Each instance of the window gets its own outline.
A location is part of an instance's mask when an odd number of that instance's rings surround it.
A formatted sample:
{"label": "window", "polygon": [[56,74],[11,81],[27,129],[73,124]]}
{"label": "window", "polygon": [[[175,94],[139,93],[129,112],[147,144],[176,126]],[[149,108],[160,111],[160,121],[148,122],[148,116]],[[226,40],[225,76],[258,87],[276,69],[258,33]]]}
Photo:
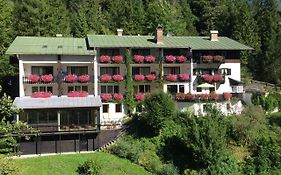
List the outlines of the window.
{"label": "window", "polygon": [[164,67],[164,75],[173,74],[180,74],[180,67]]}
{"label": "window", "polygon": [[53,89],[52,86],[35,86],[33,87],[32,88],[32,93],[41,91],[42,92],[49,92],[53,93]]}
{"label": "window", "polygon": [[53,67],[51,66],[31,66],[31,74],[42,75],[49,74],[53,74]]}
{"label": "window", "polygon": [[119,49],[100,49],[100,56],[105,55],[111,56],[115,56],[120,55]]}
{"label": "window", "polygon": [[197,92],[202,92],[202,88],[198,87],[196,89]]}
{"label": "window", "polygon": [[151,73],[150,71],[150,67],[133,67],[132,70],[132,74],[134,75],[138,74],[147,75]]}
{"label": "window", "polygon": [[100,93],[119,93],[119,86],[117,85],[105,85],[107,86],[103,85],[99,87],[101,87],[101,89]]}
{"label": "window", "polygon": [[178,93],[178,86],[176,85],[167,85],[167,88],[168,92],[172,94],[172,95],[176,95],[174,94]]}
{"label": "window", "polygon": [[231,75],[231,69],[223,68],[221,70],[220,68],[218,72],[221,74],[226,75]]}
{"label": "window", "polygon": [[115,107],[115,112],[122,112],[122,104],[116,104]]}
{"label": "window", "polygon": [[106,74],[113,75],[121,73],[120,72],[120,71],[119,67],[101,67],[100,70],[100,75]]}
{"label": "window", "polygon": [[[95,111],[96,110],[91,110],[87,109],[79,110],[75,109],[77,110],[62,110],[61,113],[61,118],[60,122],[62,126],[68,126],[72,127],[74,125],[83,125],[81,126],[90,125],[94,125]],[[50,119],[49,117],[49,121],[50,123]]]}
{"label": "window", "polygon": [[88,86],[68,86],[68,92],[73,91],[88,91]]}
{"label": "window", "polygon": [[179,56],[180,54],[180,49],[164,49],[164,56],[171,55]]}
{"label": "window", "polygon": [[134,86],[134,93],[149,93],[150,91],[150,85],[136,85],[138,86]]}
{"label": "window", "polygon": [[86,66],[68,66],[67,69],[67,73],[70,74],[74,74],[79,76],[81,75],[88,74],[88,67]]}
{"label": "window", "polygon": [[184,85],[179,85],[179,91],[180,93],[184,93],[185,90]]}
{"label": "window", "polygon": [[103,113],[108,113],[109,109],[109,105],[108,104],[104,104],[103,107]]}
{"label": "window", "polygon": [[133,49],[132,52],[133,55],[141,55],[146,56],[150,55],[150,49]]}

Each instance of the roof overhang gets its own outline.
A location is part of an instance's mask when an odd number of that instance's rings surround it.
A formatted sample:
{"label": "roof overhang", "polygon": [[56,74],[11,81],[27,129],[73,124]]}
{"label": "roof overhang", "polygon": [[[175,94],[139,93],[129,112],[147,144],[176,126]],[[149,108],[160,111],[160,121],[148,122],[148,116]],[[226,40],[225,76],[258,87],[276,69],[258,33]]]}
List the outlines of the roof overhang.
{"label": "roof overhang", "polygon": [[208,83],[204,83],[199,85],[196,87],[203,88],[212,88],[216,86],[213,85]]}

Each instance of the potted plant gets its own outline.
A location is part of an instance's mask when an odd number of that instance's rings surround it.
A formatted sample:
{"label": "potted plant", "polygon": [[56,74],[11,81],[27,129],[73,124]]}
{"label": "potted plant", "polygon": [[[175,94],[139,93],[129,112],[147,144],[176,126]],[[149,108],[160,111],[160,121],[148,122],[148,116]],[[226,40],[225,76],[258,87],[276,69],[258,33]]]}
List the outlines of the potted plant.
{"label": "potted plant", "polygon": [[78,77],[78,79],[81,83],[85,83],[89,82],[90,78],[90,76],[86,74],[84,75],[82,75]]}
{"label": "potted plant", "polygon": [[67,82],[74,83],[72,82],[77,81],[78,78],[77,75],[73,74],[68,74],[70,75],[66,75],[65,80]]}
{"label": "potted plant", "polygon": [[151,63],[155,62],[156,58],[154,56],[150,55],[145,57],[145,62],[147,63]]}
{"label": "potted plant", "polygon": [[112,76],[108,74],[102,74],[104,75],[100,76],[100,80],[103,82],[107,82],[111,80],[112,80]]}
{"label": "potted plant", "polygon": [[170,74],[166,76],[166,79],[169,81],[176,81],[177,79],[177,75],[171,74]]}
{"label": "potted plant", "polygon": [[144,60],[144,56],[140,55],[134,55],[133,59],[135,63],[142,63]]}
{"label": "potted plant", "polygon": [[110,61],[110,57],[105,55],[102,55],[100,58],[100,62],[103,63],[109,63]]}
{"label": "potted plant", "polygon": [[182,81],[188,81],[190,76],[188,75],[190,74],[179,74],[179,76],[178,76],[181,82]]}
{"label": "potted plant", "polygon": [[40,77],[38,75],[32,74],[28,76],[28,80],[33,83],[35,83],[39,81]]}
{"label": "potted plant", "polygon": [[136,74],[134,77],[135,81],[143,81],[145,78],[145,76],[140,74]]}
{"label": "potted plant", "polygon": [[123,95],[119,93],[114,93],[113,95],[113,99],[117,100],[120,101],[118,100],[123,100]]}
{"label": "potted plant", "polygon": [[122,63],[123,61],[123,56],[119,55],[120,56],[116,56],[112,57],[112,61],[116,63]]}
{"label": "potted plant", "polygon": [[45,83],[49,83],[53,81],[53,77],[52,74],[47,74],[49,75],[43,75],[41,76],[41,80]]}
{"label": "potted plant", "polygon": [[107,102],[112,99],[112,95],[109,93],[104,93],[106,94],[101,94],[101,98],[103,102]]}
{"label": "potted plant", "polygon": [[156,78],[155,74],[148,74],[147,76],[146,74],[146,78],[148,81],[152,81],[156,79]]}
{"label": "potted plant", "polygon": [[172,55],[169,55],[165,57],[165,61],[168,63],[174,63],[172,62],[176,61],[176,57]]}
{"label": "potted plant", "polygon": [[114,75],[113,74],[112,79],[117,82],[123,81],[123,79],[124,79],[122,75],[118,74]]}
{"label": "potted plant", "polygon": [[187,61],[187,58],[184,56],[181,56],[177,57],[177,62],[179,63],[183,63]]}

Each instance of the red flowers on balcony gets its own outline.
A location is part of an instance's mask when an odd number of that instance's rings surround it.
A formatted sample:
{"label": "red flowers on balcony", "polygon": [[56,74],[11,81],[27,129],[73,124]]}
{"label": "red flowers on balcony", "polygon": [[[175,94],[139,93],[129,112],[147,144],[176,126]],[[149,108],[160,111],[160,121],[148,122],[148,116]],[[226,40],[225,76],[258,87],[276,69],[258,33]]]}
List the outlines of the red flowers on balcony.
{"label": "red flowers on balcony", "polygon": [[179,63],[183,63],[187,61],[187,58],[184,56],[179,56],[177,59],[178,64]]}
{"label": "red flowers on balcony", "polygon": [[68,97],[87,97],[88,96],[88,92],[84,91],[71,91],[69,92],[68,93]]}
{"label": "red flowers on balcony", "polygon": [[190,77],[189,74],[179,74],[179,77],[180,81],[188,81]]}
{"label": "red flowers on balcony", "polygon": [[101,94],[101,98],[103,102],[107,102],[112,99],[112,95],[109,93],[104,93],[106,94]]}
{"label": "red flowers on balcony", "polygon": [[215,74],[214,76],[213,74],[213,81],[215,82],[219,82],[223,80],[223,75],[219,74]]}
{"label": "red flowers on balcony", "polygon": [[207,101],[209,98],[209,94],[200,94],[200,99],[204,101]]}
{"label": "red flowers on balcony", "polygon": [[144,60],[144,56],[140,55],[134,55],[133,59],[135,63],[142,63]]}
{"label": "red flowers on balcony", "polygon": [[143,101],[145,97],[145,94],[143,93],[137,93],[139,94],[135,94],[135,99],[138,101]]}
{"label": "red flowers on balcony", "polygon": [[53,81],[53,77],[52,74],[48,74],[50,75],[43,75],[41,76],[41,80],[45,83],[49,83]]}
{"label": "red flowers on balcony", "polygon": [[113,96],[114,99],[117,100],[123,100],[123,95],[119,93],[114,93]]}
{"label": "red flowers on balcony", "polygon": [[111,75],[107,74],[103,74],[105,75],[100,76],[100,80],[103,82],[107,82],[111,80],[112,80],[112,79]]}
{"label": "red flowers on balcony", "polygon": [[214,62],[222,63],[224,59],[224,57],[220,55],[217,55],[213,57]]}
{"label": "red flowers on balcony", "polygon": [[77,75],[73,74],[68,74],[70,75],[66,75],[65,80],[66,82],[73,83],[75,80],[76,82],[78,78]]}
{"label": "red flowers on balcony", "polygon": [[84,75],[82,75],[78,77],[78,79],[81,83],[85,83],[89,82],[90,78],[90,76],[86,74]]}
{"label": "red flowers on balcony", "polygon": [[112,79],[117,82],[123,81],[123,79],[124,79],[122,75],[118,74],[114,75],[113,74]]}
{"label": "red flowers on balcony", "polygon": [[203,75],[204,82],[205,81],[211,83],[213,80],[213,76],[209,74],[207,74]]}
{"label": "red flowers on balcony", "polygon": [[143,81],[145,78],[145,76],[140,74],[136,74],[134,77],[135,81]]}
{"label": "red flowers on balcony", "polygon": [[219,94],[213,93],[212,92],[209,96],[209,99],[212,100],[217,101],[219,98]]}
{"label": "red flowers on balcony", "polygon": [[187,94],[181,93],[177,93],[176,96],[176,100],[179,101],[186,101],[184,102],[189,101],[187,102],[195,101],[195,97],[196,98],[194,94],[188,93]]}
{"label": "red flowers on balcony", "polygon": [[227,92],[223,94],[225,100],[230,100],[232,96],[232,94],[228,92]]}
{"label": "red flowers on balcony", "polygon": [[172,62],[176,61],[176,57],[171,55],[169,55],[165,57],[165,61],[168,63],[174,63]]}
{"label": "red flowers on balcony", "polygon": [[113,56],[111,60],[115,63],[122,63],[123,61],[123,56],[119,56],[121,55],[117,56]]}
{"label": "red flowers on balcony", "polygon": [[200,57],[202,58],[203,63],[211,63],[213,60],[213,56],[209,55],[204,56]]}
{"label": "red flowers on balcony", "polygon": [[39,81],[40,79],[40,77],[38,75],[32,74],[28,76],[28,80],[32,82],[33,83],[35,83]]}
{"label": "red flowers on balcony", "polygon": [[147,76],[146,74],[146,78],[148,81],[152,81],[156,79],[156,78],[155,74],[148,74]]}
{"label": "red flowers on balcony", "polygon": [[166,76],[166,79],[169,81],[176,81],[177,79],[177,75],[171,74],[170,74]]}
{"label": "red flowers on balcony", "polygon": [[48,98],[52,96],[52,93],[50,92],[36,92],[32,93],[31,97],[34,98]]}
{"label": "red flowers on balcony", "polygon": [[101,56],[99,61],[102,63],[109,63],[110,61],[110,57],[105,55],[103,55]]}
{"label": "red flowers on balcony", "polygon": [[150,55],[145,57],[145,62],[148,63],[152,63],[156,61],[156,58],[154,56]]}

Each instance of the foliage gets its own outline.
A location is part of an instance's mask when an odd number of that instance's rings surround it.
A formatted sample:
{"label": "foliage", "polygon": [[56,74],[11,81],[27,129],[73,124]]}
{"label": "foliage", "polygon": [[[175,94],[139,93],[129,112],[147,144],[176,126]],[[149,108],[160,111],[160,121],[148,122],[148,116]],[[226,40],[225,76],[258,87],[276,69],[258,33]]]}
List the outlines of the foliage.
{"label": "foliage", "polygon": [[255,105],[259,105],[266,111],[270,112],[274,110],[276,108],[280,107],[281,98],[281,94],[277,92],[271,92],[267,95],[259,94],[254,94],[253,98],[253,102]]}
{"label": "foliage", "polygon": [[14,160],[11,159],[3,156],[4,155],[0,155],[0,174],[3,175],[19,175],[20,173],[18,168],[15,164]]}
{"label": "foliage", "polygon": [[76,171],[79,175],[99,175],[100,173],[101,168],[99,164],[93,160],[88,160],[83,163],[84,164],[79,165]]}

